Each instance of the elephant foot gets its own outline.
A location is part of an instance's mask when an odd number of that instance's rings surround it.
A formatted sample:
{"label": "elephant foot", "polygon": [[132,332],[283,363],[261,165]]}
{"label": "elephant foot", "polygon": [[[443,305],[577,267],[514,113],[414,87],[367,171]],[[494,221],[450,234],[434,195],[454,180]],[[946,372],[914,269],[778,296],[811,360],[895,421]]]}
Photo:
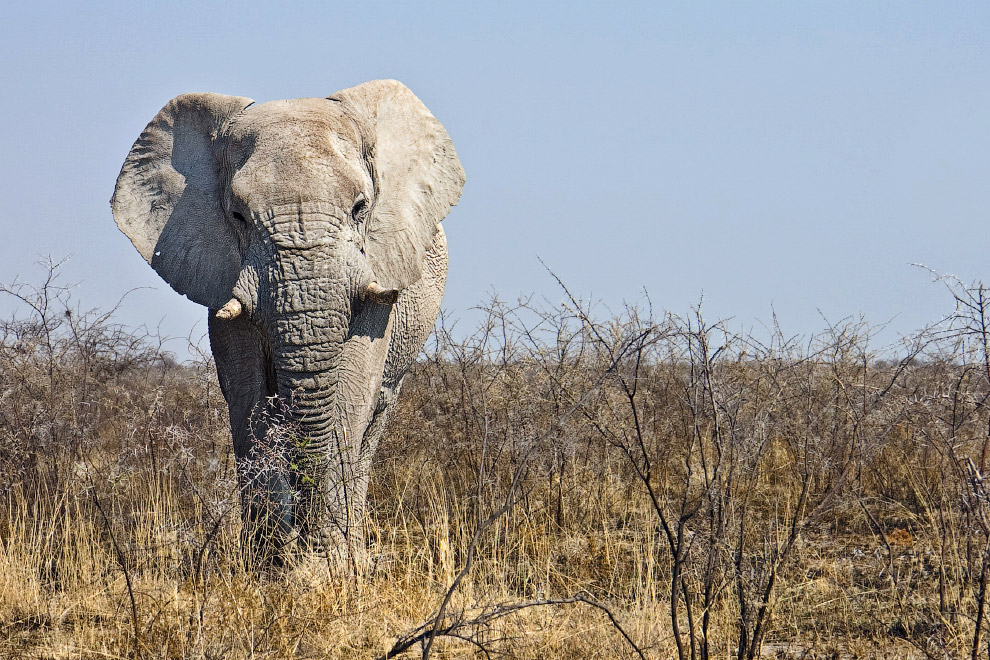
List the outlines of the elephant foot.
{"label": "elephant foot", "polygon": [[335,553],[318,554],[310,552],[306,552],[295,557],[291,565],[284,567],[286,578],[289,582],[318,587],[329,586],[340,586],[343,582],[356,581],[361,582],[372,574],[372,564],[369,554],[365,552],[360,556]]}
{"label": "elephant foot", "polygon": [[365,547],[363,536],[359,537],[355,535],[348,537],[334,531],[335,533],[306,536],[307,541],[298,543],[300,550],[297,555],[297,564],[309,566],[321,566],[338,576],[354,577],[367,574],[370,563],[370,556]]}
{"label": "elephant foot", "polygon": [[247,485],[242,488],[243,522],[243,541],[248,551],[249,564],[259,568],[278,567],[288,564],[293,554],[298,536],[292,525],[292,492],[282,472],[275,469],[245,471]]}

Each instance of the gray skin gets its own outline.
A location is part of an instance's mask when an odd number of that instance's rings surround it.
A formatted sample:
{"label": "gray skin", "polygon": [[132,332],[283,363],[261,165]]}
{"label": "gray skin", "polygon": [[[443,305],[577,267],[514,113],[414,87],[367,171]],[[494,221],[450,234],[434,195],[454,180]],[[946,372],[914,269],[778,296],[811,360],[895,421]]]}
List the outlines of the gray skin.
{"label": "gray skin", "polygon": [[364,547],[364,516],[370,464],[403,378],[429,335],[438,314],[447,268],[446,241],[439,223],[458,200],[465,176],[446,130],[405,86],[395,81],[371,81],[324,98],[286,100],[254,105],[250,99],[216,94],[186,94],[171,100],[145,128],[124,162],[111,203],[116,223],[151,266],[176,290],[210,309],[209,334],[222,390],[227,401],[246,518],[256,529],[256,547],[279,559],[292,539],[322,556],[351,562]]}

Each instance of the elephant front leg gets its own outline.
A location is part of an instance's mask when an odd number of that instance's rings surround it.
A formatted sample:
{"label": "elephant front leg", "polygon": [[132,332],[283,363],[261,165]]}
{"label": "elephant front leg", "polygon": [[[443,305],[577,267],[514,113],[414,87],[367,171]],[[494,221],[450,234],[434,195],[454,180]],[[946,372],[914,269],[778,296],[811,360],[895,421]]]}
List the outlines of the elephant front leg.
{"label": "elephant front leg", "polygon": [[245,424],[243,415],[238,415],[238,425],[246,430],[248,450],[236,453],[245,533],[249,540],[252,553],[263,563],[281,564],[288,559],[289,549],[296,536],[293,515],[298,489],[292,482],[288,456],[285,448],[281,420],[283,416],[277,398],[266,397],[253,406]]}
{"label": "elephant front leg", "polygon": [[274,394],[274,386],[269,359],[265,351],[266,343],[257,327],[246,319],[219,320],[210,315],[208,327],[221,389],[227,402],[238,472],[245,538],[252,554],[263,563],[281,564],[286,558],[288,544],[295,536],[292,522],[295,491],[289,477],[289,467],[283,440],[285,414]]}

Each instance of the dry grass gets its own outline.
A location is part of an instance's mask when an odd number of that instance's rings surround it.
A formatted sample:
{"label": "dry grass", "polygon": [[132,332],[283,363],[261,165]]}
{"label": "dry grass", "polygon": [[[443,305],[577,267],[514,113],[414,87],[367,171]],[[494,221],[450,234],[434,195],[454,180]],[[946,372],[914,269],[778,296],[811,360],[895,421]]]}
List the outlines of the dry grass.
{"label": "dry grass", "polygon": [[[837,658],[987,657],[985,622],[990,506],[983,482],[988,450],[988,369],[981,287],[951,286],[960,307],[951,323],[908,340],[892,357],[873,353],[866,324],[847,323],[798,342],[776,332],[763,342],[694,317],[654,319],[634,309],[599,321],[577,300],[563,310],[489,302],[489,319],[471,336],[455,340],[442,328],[407,382],[374,471],[368,539],[371,566],[363,576],[332,576],[314,561],[279,570],[256,566],[245,548],[225,408],[208,359],[179,366],[162,353],[158,340],[118,328],[110,314],[79,313],[55,279],[36,287],[7,287],[25,303],[23,312],[0,325],[0,656],[22,658],[375,658],[434,621],[442,633],[428,652],[441,657],[588,658],[746,657]],[[405,653],[424,654],[425,640]]]}

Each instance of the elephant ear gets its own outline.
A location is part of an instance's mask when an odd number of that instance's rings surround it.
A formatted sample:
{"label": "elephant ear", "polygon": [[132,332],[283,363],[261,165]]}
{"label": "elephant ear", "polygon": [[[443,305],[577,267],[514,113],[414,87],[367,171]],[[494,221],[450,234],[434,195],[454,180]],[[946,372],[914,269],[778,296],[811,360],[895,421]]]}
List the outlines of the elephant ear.
{"label": "elephant ear", "polygon": [[229,119],[254,102],[248,98],[205,93],[181,95],[167,103],[136,140],[122,167],[111,202],[112,211],[118,226],[157,273],[176,290],[196,302],[214,309],[220,308],[228,299],[242,264],[237,235],[225,218],[221,200],[221,184],[215,142]]}
{"label": "elephant ear", "polygon": [[379,79],[340,91],[328,98],[343,103],[344,110],[357,121],[370,144],[366,146],[375,178],[376,190],[365,242],[365,251],[380,285],[387,289],[403,289],[420,279],[426,255],[433,241],[437,226],[458,201],[465,180],[463,171],[453,145],[444,127],[412,92],[399,81]]}

